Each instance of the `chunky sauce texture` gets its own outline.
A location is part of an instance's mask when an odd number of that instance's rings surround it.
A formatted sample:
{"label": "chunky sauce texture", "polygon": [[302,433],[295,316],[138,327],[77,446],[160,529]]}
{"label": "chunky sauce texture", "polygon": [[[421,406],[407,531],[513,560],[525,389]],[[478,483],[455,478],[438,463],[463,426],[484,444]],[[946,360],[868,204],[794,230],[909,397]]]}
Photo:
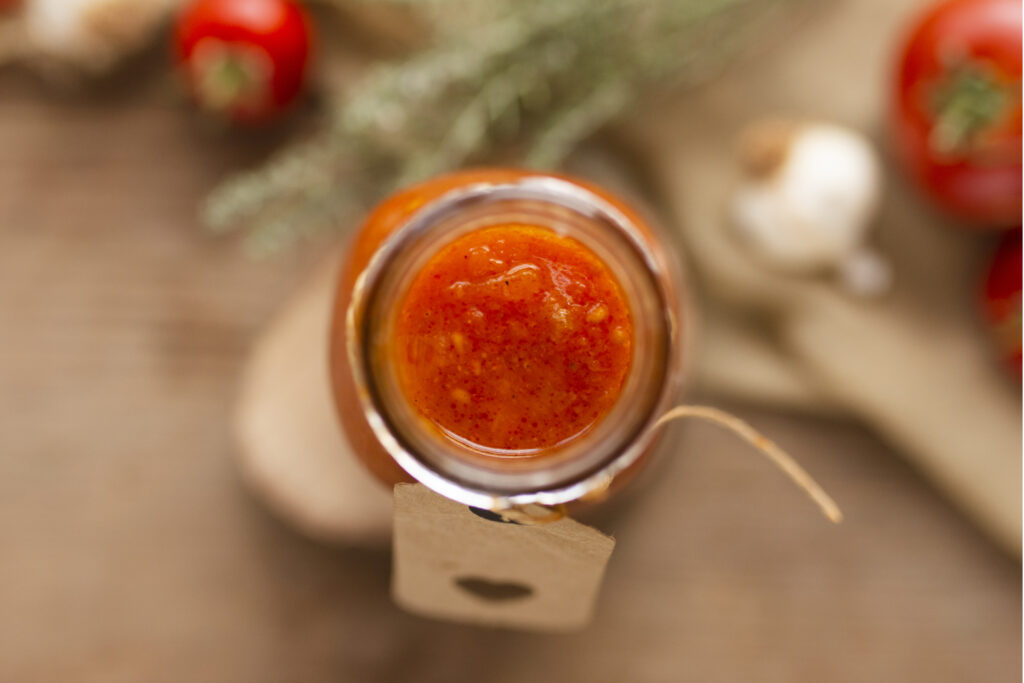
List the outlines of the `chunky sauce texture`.
{"label": "chunky sauce texture", "polygon": [[491,449],[536,451],[560,444],[590,429],[608,413],[620,394],[632,363],[633,325],[630,310],[616,278],[604,262],[580,242],[544,228],[522,225],[504,225],[474,230],[440,249],[414,278],[399,304],[393,349],[400,385],[418,412],[452,437]]}

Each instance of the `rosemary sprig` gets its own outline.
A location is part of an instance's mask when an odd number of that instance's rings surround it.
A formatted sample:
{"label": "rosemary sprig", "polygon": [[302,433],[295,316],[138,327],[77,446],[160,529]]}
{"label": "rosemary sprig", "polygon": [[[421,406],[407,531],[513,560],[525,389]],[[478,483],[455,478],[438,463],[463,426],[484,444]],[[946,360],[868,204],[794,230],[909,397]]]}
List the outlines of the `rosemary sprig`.
{"label": "rosemary sprig", "polygon": [[626,111],[652,83],[693,84],[713,74],[759,26],[767,12],[792,0],[453,0],[389,0],[418,8],[435,29],[433,45],[400,62],[375,67],[351,92],[335,101],[325,128],[310,140],[287,147],[263,166],[226,181],[212,192],[202,210],[207,227],[218,232],[246,226],[249,247],[258,254],[273,252],[302,237],[324,229],[340,229],[352,215],[399,186],[469,163],[482,162],[498,150],[516,148],[524,165],[541,168],[556,167],[583,140]]}

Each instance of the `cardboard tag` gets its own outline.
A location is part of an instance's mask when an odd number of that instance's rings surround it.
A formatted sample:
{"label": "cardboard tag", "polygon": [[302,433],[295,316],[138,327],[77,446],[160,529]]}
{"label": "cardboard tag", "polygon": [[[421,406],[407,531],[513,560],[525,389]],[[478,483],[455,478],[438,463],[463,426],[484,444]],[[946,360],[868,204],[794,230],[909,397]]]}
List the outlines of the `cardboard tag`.
{"label": "cardboard tag", "polygon": [[424,616],[489,625],[562,632],[584,627],[591,618],[605,569],[615,543],[611,537],[567,517],[546,524],[528,525],[505,521],[494,513],[467,507],[448,499],[419,484],[397,484],[394,491],[394,518],[392,596],[401,607]]}

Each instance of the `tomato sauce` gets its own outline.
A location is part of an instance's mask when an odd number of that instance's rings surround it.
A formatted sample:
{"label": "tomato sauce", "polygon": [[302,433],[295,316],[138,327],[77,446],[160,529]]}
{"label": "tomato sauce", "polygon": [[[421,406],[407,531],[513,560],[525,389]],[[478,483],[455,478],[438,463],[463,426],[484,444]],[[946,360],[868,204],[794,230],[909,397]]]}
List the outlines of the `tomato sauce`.
{"label": "tomato sauce", "polygon": [[474,230],[440,249],[414,277],[398,306],[393,351],[400,386],[415,409],[450,437],[490,449],[533,452],[558,445],[588,431],[612,409],[631,368],[634,329],[630,309],[618,281],[605,263],[581,242],[544,228],[526,225],[501,225]]}

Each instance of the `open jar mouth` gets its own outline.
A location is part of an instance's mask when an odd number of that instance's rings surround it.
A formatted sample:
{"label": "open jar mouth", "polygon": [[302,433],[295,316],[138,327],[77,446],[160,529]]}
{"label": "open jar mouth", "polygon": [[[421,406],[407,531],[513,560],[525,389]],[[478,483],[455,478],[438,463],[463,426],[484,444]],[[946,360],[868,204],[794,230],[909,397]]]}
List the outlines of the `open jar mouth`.
{"label": "open jar mouth", "polygon": [[[411,476],[438,493],[464,504],[493,509],[532,503],[552,505],[572,501],[606,488],[615,476],[637,461],[652,443],[654,423],[675,396],[682,381],[680,285],[678,267],[670,250],[659,247],[647,226],[638,226],[610,203],[586,189],[562,179],[545,176],[529,176],[510,183],[478,183],[455,189],[424,205],[382,243],[356,281],[346,319],[347,349],[359,400],[370,427],[387,453]],[[508,224],[534,225],[577,240],[604,262],[617,278],[634,320],[633,360],[618,399],[608,413],[588,429],[556,445],[542,449],[512,450],[486,448],[445,432],[417,412],[404,396],[391,355],[398,301],[414,277],[441,247],[477,229]]]}

